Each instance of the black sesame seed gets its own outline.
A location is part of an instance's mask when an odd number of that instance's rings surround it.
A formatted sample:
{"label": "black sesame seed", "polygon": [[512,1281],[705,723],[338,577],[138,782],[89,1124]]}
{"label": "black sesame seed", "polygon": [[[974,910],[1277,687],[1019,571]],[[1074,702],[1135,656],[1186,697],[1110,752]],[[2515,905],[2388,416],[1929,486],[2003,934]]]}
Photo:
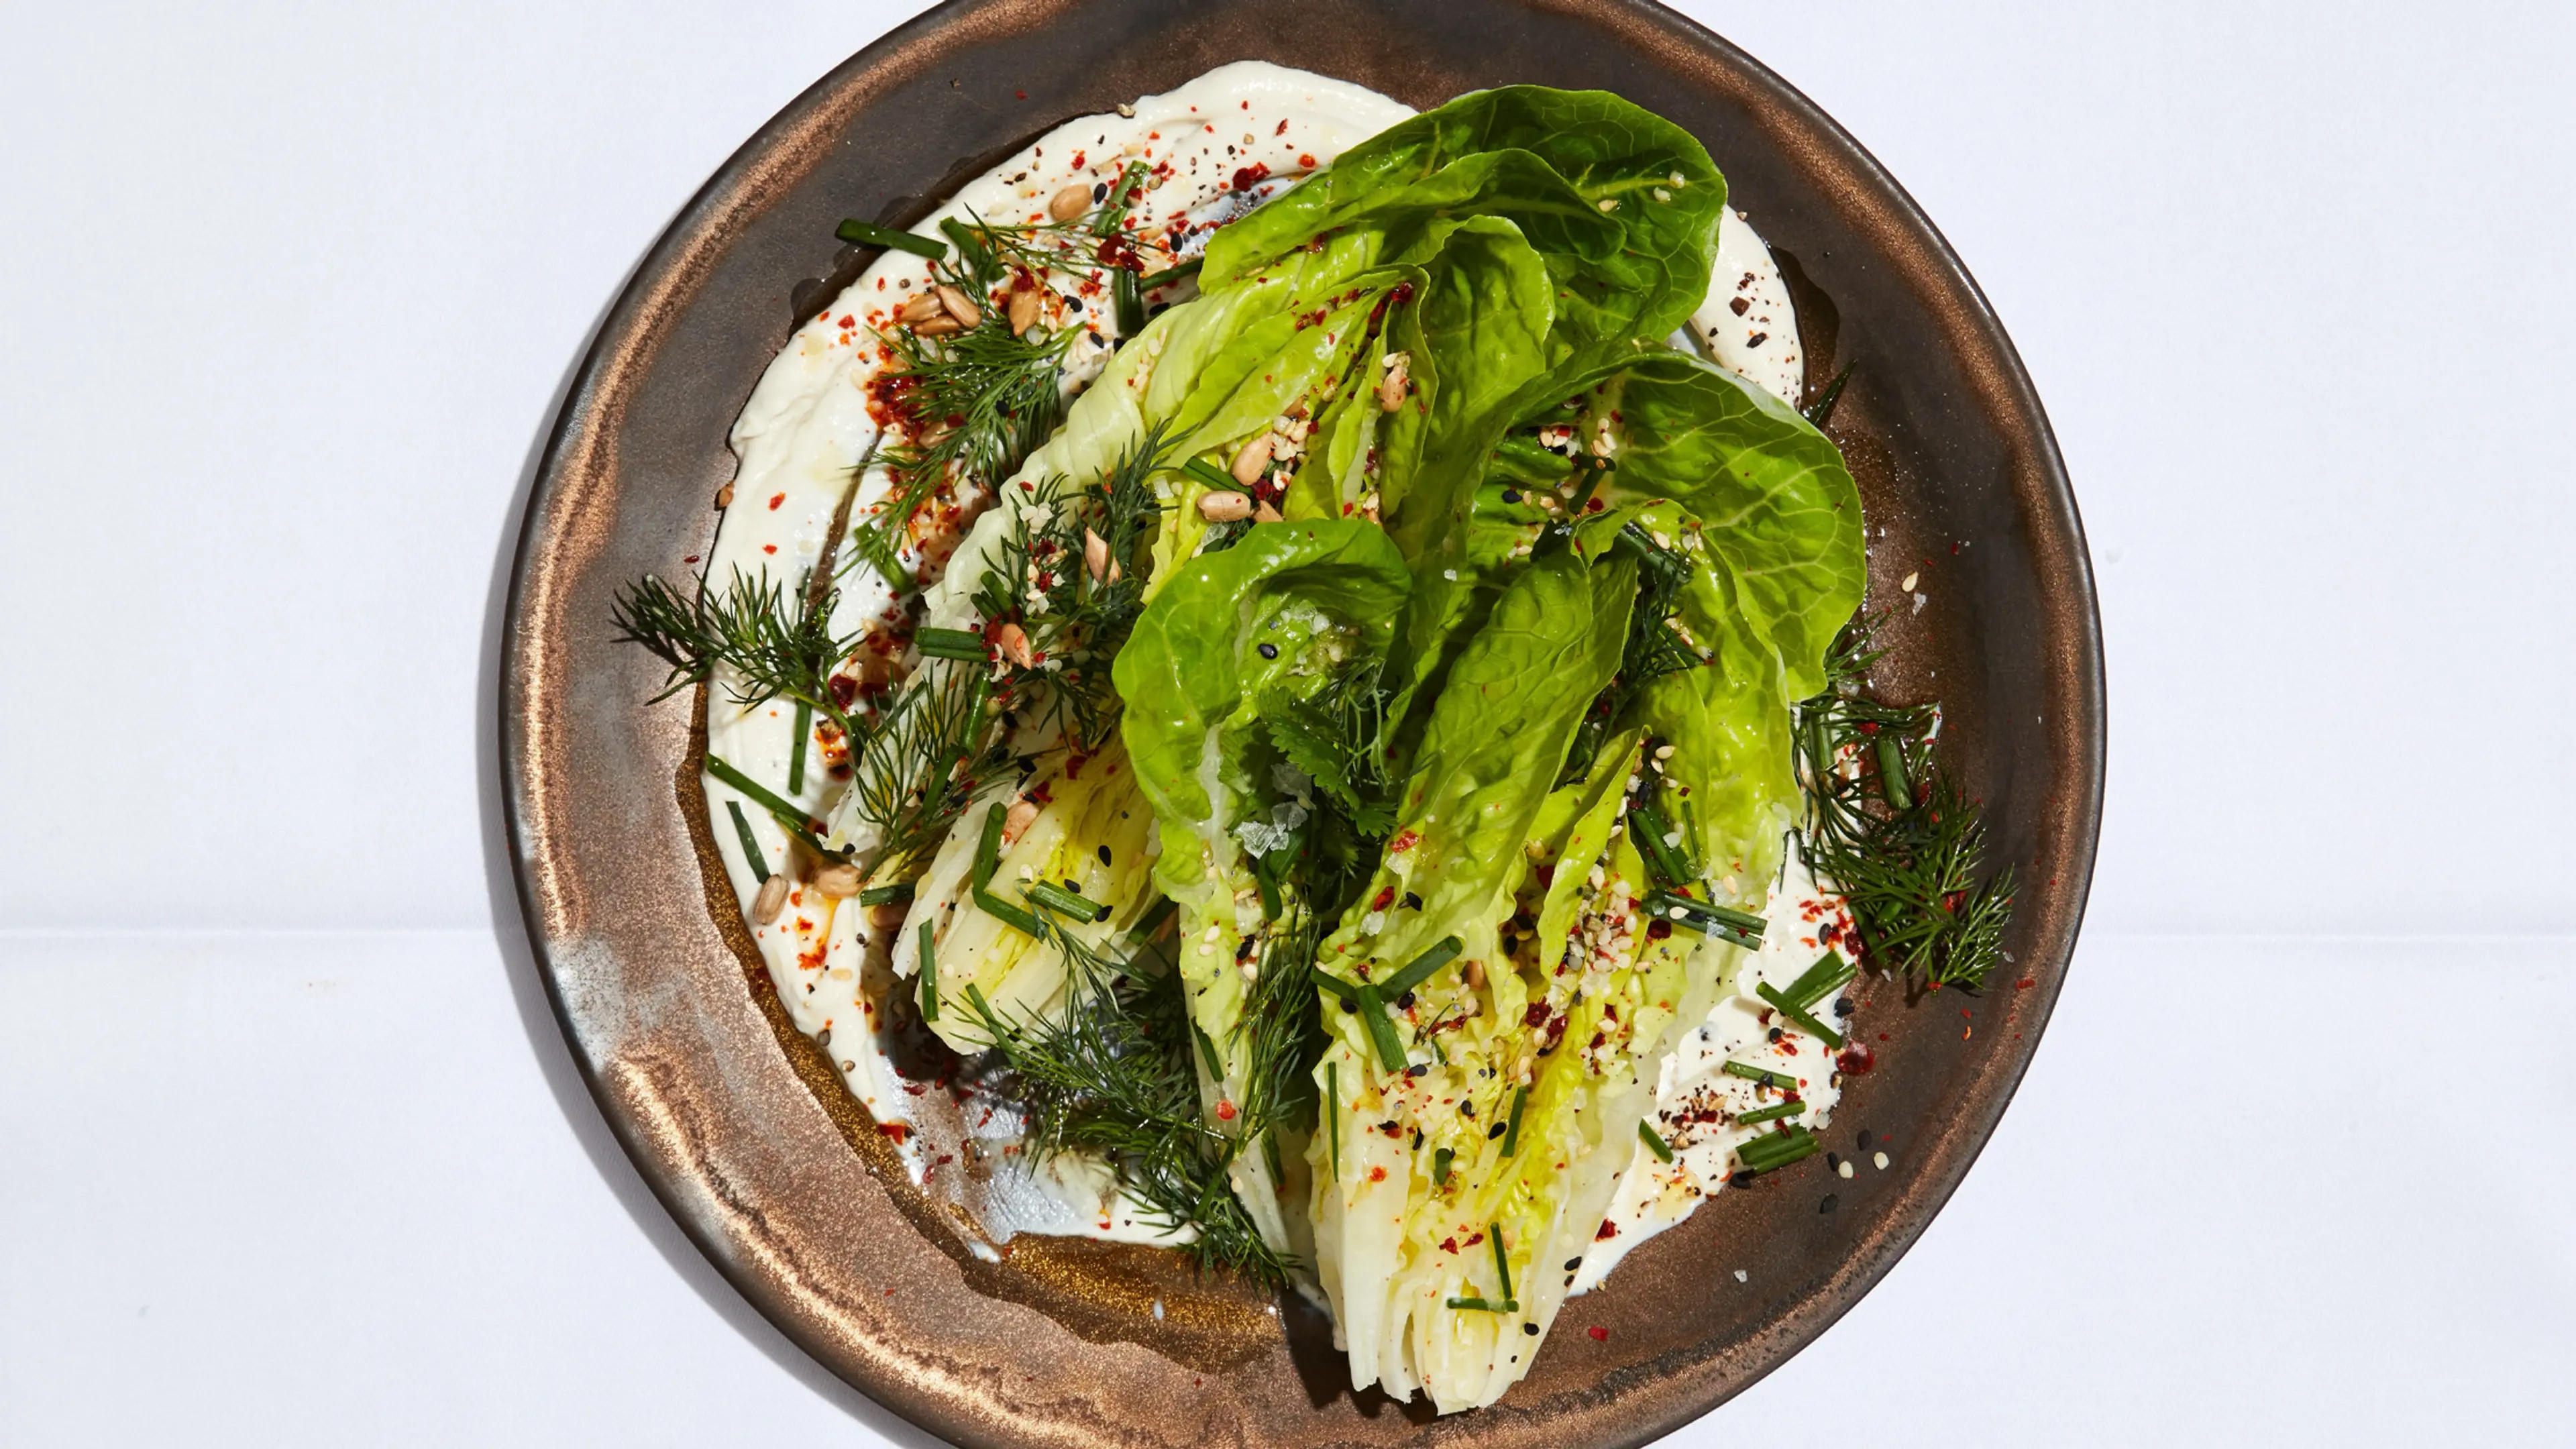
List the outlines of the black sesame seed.
{"label": "black sesame seed", "polygon": [[1834,1005],[1834,1012],[1839,1017],[1848,1018],[1856,1012],[1856,1004],[1848,997],[1842,997],[1837,999]]}
{"label": "black sesame seed", "polygon": [[1578,1257],[1567,1259],[1563,1266],[1564,1271],[1571,1273],[1579,1269],[1582,1259]]}
{"label": "black sesame seed", "polygon": [[1868,1129],[1863,1129],[1858,1133],[1857,1146],[1859,1151],[1866,1152],[1871,1149],[1874,1139],[1874,1134]]}
{"label": "black sesame seed", "polygon": [[1498,1122],[1491,1126],[1488,1133],[1489,1140],[1501,1137],[1504,1133],[1507,1124]]}
{"label": "black sesame seed", "polygon": [[1405,1073],[1407,1077],[1419,1078],[1427,1074],[1429,1064],[1417,1064],[1407,1068]]}
{"label": "black sesame seed", "polygon": [[1839,1203],[1838,1194],[1827,1194],[1821,1201],[1819,1207],[1820,1216],[1833,1213],[1838,1207]]}
{"label": "black sesame seed", "polygon": [[1459,1110],[1462,1115],[1472,1118],[1475,1114],[1475,1107],[1473,1101],[1462,1101],[1459,1105]]}
{"label": "black sesame seed", "polygon": [[1097,848],[1097,857],[1104,866],[1112,865],[1112,854],[1110,848],[1104,844]]}
{"label": "black sesame seed", "polygon": [[1416,892],[1408,891],[1404,896],[1401,903],[1404,908],[1419,911],[1423,906],[1422,898]]}
{"label": "black sesame seed", "polygon": [[1519,504],[1522,500],[1522,495],[1518,490],[1510,489],[1504,489],[1501,495],[1502,501],[1508,504]]}
{"label": "black sesame seed", "polygon": [[1828,1170],[1837,1170],[1840,1162],[1838,1154],[1827,1152],[1825,1158]]}
{"label": "black sesame seed", "polygon": [[1538,1325],[1532,1322],[1525,1322],[1523,1325],[1523,1330],[1526,1335],[1535,1336],[1540,1332]]}
{"label": "black sesame seed", "polygon": [[1273,660],[1277,659],[1279,652],[1277,645],[1267,642],[1263,642],[1256,647],[1263,658]]}
{"label": "black sesame seed", "polygon": [[1768,1030],[1768,1039],[1775,1043],[1781,1040],[1784,1034],[1782,1028],[1775,1026]]}
{"label": "black sesame seed", "polygon": [[1410,1010],[1415,1004],[1415,993],[1410,990],[1401,993],[1394,1004],[1400,1010]]}

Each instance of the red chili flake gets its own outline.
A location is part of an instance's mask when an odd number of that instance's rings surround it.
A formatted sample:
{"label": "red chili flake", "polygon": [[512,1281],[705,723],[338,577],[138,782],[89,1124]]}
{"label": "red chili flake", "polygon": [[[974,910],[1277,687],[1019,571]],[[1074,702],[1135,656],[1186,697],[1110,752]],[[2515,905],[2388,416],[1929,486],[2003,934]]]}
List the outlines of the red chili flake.
{"label": "red chili flake", "polygon": [[2015,982],[2015,990],[2027,990],[2035,986],[2035,980],[2030,978],[2023,978]]}
{"label": "red chili flake", "polygon": [[912,1130],[908,1123],[897,1122],[879,1124],[877,1129],[880,1134],[894,1141],[898,1146],[907,1142]]}
{"label": "red chili flake", "polygon": [[1267,178],[1270,173],[1266,163],[1256,162],[1251,165],[1237,170],[1233,173],[1231,185],[1234,191],[1249,191],[1260,181]]}
{"label": "red chili flake", "polygon": [[[1864,1044],[1852,1042],[1836,1057],[1836,1065],[1847,1076],[1866,1075],[1875,1068],[1874,1052]],[[1883,1033],[1880,1040],[1886,1040]]]}
{"label": "red chili flake", "polygon": [[1301,153],[1297,160],[1302,168],[1310,170],[1314,169],[1318,163],[1311,154]]}
{"label": "red chili flake", "polygon": [[1531,1002],[1525,1010],[1524,1026],[1536,1027],[1546,1023],[1549,1012],[1545,1001]]}
{"label": "red chili flake", "polygon": [[1371,907],[1373,911],[1384,911],[1394,902],[1396,892],[1391,885],[1383,888],[1372,900]]}
{"label": "red chili flake", "polygon": [[1375,1166],[1370,1169],[1368,1180],[1373,1183],[1384,1180],[1386,1173],[1383,1166]]}
{"label": "red chili flake", "polygon": [[776,545],[763,545],[763,549],[764,553],[774,555],[777,551]]}
{"label": "red chili flake", "polygon": [[1587,1335],[1596,1342],[1606,1342],[1609,1333],[1606,1327],[1595,1325],[1587,1328]]}
{"label": "red chili flake", "polygon": [[1014,90],[1015,99],[1026,100],[1027,96],[1025,90]]}
{"label": "red chili flake", "polygon": [[1390,843],[1388,849],[1391,853],[1409,850],[1417,844],[1420,837],[1415,830],[1409,828],[1399,833]]}
{"label": "red chili flake", "polygon": [[696,555],[685,556],[683,563],[693,564],[699,561],[700,556]]}
{"label": "red chili flake", "polygon": [[1221,1121],[1234,1121],[1237,1115],[1237,1110],[1234,1104],[1229,1100],[1221,1099],[1215,1112]]}
{"label": "red chili flake", "polygon": [[1439,1246],[1442,1251],[1454,1254],[1458,1251],[1458,1245],[1455,1236],[1443,1239]]}

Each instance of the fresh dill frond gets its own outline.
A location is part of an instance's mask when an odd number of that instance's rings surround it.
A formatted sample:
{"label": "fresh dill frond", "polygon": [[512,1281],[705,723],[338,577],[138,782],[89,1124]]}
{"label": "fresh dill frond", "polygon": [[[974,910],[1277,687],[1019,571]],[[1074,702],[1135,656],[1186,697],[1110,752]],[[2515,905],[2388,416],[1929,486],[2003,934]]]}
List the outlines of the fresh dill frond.
{"label": "fresh dill frond", "polygon": [[[1106,745],[1122,709],[1109,664],[1145,607],[1145,581],[1130,567],[1155,531],[1162,507],[1149,483],[1167,450],[1159,424],[1097,481],[1082,487],[1056,476],[1032,483],[974,597],[986,622],[1018,624],[1031,646],[1033,663],[1006,676],[1010,710],[1028,722],[1056,724],[1086,752]],[[1104,565],[1096,575],[1088,565],[1095,551]]]}
{"label": "fresh dill frond", "polygon": [[[1269,1285],[1283,1285],[1293,1264],[1269,1245],[1233,1192],[1227,1168],[1242,1144],[1203,1122],[1183,990],[1176,970],[1110,965],[1095,952],[1083,969],[1070,971],[1063,1005],[1051,1011],[1006,1018],[970,987],[966,999],[1004,1064],[1018,1078],[1018,1095],[1039,1151],[1087,1153],[1104,1159],[1150,1220],[1167,1229],[1193,1227],[1197,1238],[1185,1249],[1202,1269],[1227,1268]],[[1073,939],[1068,932],[1049,931],[1057,942]]]}
{"label": "fresh dill frond", "polygon": [[620,591],[612,603],[612,620],[621,641],[639,644],[670,667],[656,702],[709,681],[720,664],[733,672],[726,691],[736,705],[747,710],[781,697],[805,706],[854,738],[852,719],[827,684],[832,670],[857,647],[862,635],[834,636],[829,625],[838,590],[800,586],[793,597],[764,570],[748,577],[737,568],[725,589],[712,591],[703,571],[692,597],[657,576],[647,575]]}
{"label": "fresh dill frond", "polygon": [[1311,970],[1323,936],[1315,914],[1293,899],[1263,931],[1256,947],[1255,974],[1243,1006],[1241,1031],[1248,1034],[1244,1100],[1239,1106],[1244,1138],[1257,1138],[1283,1128],[1310,1132],[1314,1126],[1316,1105],[1312,1072],[1327,1044]]}
{"label": "fresh dill frond", "polygon": [[1691,573],[1691,563],[1634,522],[1622,527],[1616,547],[1634,554],[1640,560],[1638,596],[1631,610],[1619,668],[1587,712],[1571,743],[1558,783],[1572,783],[1588,774],[1596,756],[1637,695],[1653,681],[1703,663],[1674,626]]}
{"label": "fresh dill frond", "polygon": [[852,531],[853,562],[866,560],[900,590],[913,582],[898,560],[913,519],[945,483],[975,481],[996,488],[1061,424],[1068,404],[1061,381],[1063,359],[1080,329],[1013,331],[1003,307],[994,305],[989,293],[1007,277],[1025,244],[1009,237],[1009,229],[951,221],[942,226],[956,247],[932,267],[932,281],[966,293],[981,309],[978,325],[947,337],[928,337],[904,327],[883,335],[896,357],[871,385],[873,396],[907,436],[880,453],[893,483],[889,498]]}
{"label": "fresh dill frond", "polygon": [[984,665],[926,659],[914,677],[885,705],[852,752],[850,792],[856,812],[880,831],[880,851],[875,873],[880,879],[909,877],[935,853],[986,774],[1000,765],[987,742],[993,720]]}
{"label": "fresh dill frond", "polygon": [[1843,629],[1827,659],[1828,687],[1795,709],[1796,751],[1809,806],[1799,848],[1811,872],[1849,901],[1863,951],[1880,969],[1933,984],[1977,988],[1999,962],[2015,889],[2011,869],[1984,873],[1987,836],[1980,805],[1963,797],[1936,759],[1937,706],[1889,706],[1866,696],[1866,673],[1881,653],[1872,641],[1872,618],[1862,613]]}

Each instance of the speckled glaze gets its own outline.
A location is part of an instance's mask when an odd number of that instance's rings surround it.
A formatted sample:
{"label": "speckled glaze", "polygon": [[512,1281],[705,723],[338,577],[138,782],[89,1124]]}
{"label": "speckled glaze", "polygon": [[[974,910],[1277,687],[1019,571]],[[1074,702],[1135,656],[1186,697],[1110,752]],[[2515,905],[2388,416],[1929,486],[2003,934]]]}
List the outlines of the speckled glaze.
{"label": "speckled glaze", "polygon": [[[1846,133],[1758,63],[1667,10],[1616,0],[1295,0],[994,0],[933,10],[852,58],[784,110],[717,173],[643,260],[576,375],[530,496],[509,599],[500,686],[507,839],[537,962],[604,1116],[676,1219],[751,1302],[825,1366],[927,1430],[970,1445],[1640,1444],[1706,1412],[1784,1360],[1853,1304],[1911,1244],[1971,1166],[2034,1051],[2077,935],[2098,833],[2104,746],[2103,664],[2089,564],[2065,471],[2030,383],[1985,300],[1926,218]],[[1612,89],[1694,131],[1728,174],[1732,197],[1781,253],[1801,305],[1812,389],[1847,361],[1857,365],[1834,422],[1870,509],[1874,605],[1918,572],[1925,606],[1897,608],[1883,692],[1946,702],[1945,757],[1988,807],[1998,852],[2024,883],[2006,971],[1982,997],[1870,988],[1860,1021],[1878,1067],[1852,1079],[1826,1145],[1860,1166],[1842,1181],[1822,1156],[1717,1198],[1684,1226],[1642,1247],[1604,1291],[1571,1304],[1528,1379],[1495,1408],[1449,1418],[1352,1391],[1320,1317],[1222,1283],[1197,1283],[1164,1252],[1024,1238],[1001,1263],[978,1261],[937,1208],[914,1194],[819,1050],[788,1027],[717,869],[697,777],[704,707],[643,704],[659,684],[654,662],[612,638],[609,601],[620,583],[705,550],[732,461],[725,432],[799,311],[856,273],[831,233],[843,216],[906,222],[958,181],[1050,126],[1248,57],[1339,75],[1427,108],[1465,90],[1516,81]],[[1882,1172],[1855,1145],[1865,1128],[1892,1159]]]}

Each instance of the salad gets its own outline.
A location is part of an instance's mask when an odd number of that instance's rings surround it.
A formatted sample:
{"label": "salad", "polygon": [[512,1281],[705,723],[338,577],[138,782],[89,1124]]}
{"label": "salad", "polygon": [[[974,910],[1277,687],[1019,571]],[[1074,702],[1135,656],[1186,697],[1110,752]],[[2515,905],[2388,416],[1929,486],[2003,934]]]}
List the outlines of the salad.
{"label": "salad", "polygon": [[1985,869],[1978,814],[1934,764],[1939,711],[1870,698],[1862,505],[1825,423],[1842,379],[1807,399],[1791,296],[1697,140],[1615,95],[1521,86],[1468,94],[1423,114],[1344,82],[1248,62],[1045,135],[908,229],[845,221],[857,279],[799,327],[743,411],[719,538],[690,581],[638,580],[615,616],[707,709],[706,795],[719,849],[773,982],[929,1191],[955,1204],[988,1255],[1021,1231],[1150,1241],[1326,1304],[1354,1383],[1456,1410],[1492,1403],[1528,1371],[1564,1301],[1717,1190],[1801,1162],[1864,1049],[1848,1038],[1859,971],[1974,987],[1997,958],[2012,882]]}

